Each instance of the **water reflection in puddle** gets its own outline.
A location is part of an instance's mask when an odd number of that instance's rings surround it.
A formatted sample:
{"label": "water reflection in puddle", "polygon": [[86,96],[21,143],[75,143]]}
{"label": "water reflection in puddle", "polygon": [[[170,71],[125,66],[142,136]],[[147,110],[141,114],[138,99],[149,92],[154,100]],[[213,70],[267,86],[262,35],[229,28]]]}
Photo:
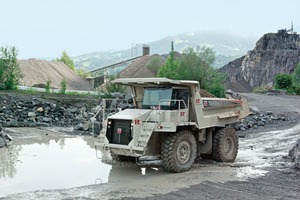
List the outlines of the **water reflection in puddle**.
{"label": "water reflection in puddle", "polygon": [[21,145],[12,144],[8,149],[4,148],[0,149],[0,197],[15,193],[44,189],[58,189],[74,187],[99,183],[104,183],[108,181],[108,175],[112,166],[102,163],[95,155],[95,149],[88,145],[86,141],[82,138],[60,138],[62,139],[49,140],[45,143],[36,143],[28,145],[20,144]]}

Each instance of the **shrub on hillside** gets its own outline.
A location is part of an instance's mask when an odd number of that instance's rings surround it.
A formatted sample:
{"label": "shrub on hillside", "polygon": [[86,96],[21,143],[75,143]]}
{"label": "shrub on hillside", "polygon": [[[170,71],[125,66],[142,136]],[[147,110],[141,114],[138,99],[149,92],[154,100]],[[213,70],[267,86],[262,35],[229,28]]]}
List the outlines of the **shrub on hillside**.
{"label": "shrub on hillside", "polygon": [[63,78],[60,84],[61,87],[60,92],[61,94],[65,94],[66,92],[67,86],[67,82],[65,78]]}
{"label": "shrub on hillside", "polygon": [[275,79],[275,88],[278,89],[287,89],[291,88],[291,87],[293,84],[293,76],[289,74],[276,74]]}

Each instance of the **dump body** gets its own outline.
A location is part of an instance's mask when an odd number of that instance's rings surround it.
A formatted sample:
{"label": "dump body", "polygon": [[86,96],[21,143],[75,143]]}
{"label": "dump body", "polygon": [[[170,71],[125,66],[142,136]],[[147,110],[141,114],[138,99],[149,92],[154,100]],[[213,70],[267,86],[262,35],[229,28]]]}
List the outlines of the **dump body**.
{"label": "dump body", "polygon": [[144,78],[134,79],[128,78],[126,79],[118,79],[113,82],[116,84],[122,84],[131,87],[133,98],[134,109],[126,109],[108,117],[105,121],[101,132],[96,143],[96,147],[109,150],[115,154],[134,157],[149,156],[160,156],[163,142],[166,137],[184,130],[188,131],[194,135],[197,146],[197,153],[212,153],[212,135],[214,130],[219,127],[224,127],[229,125],[235,123],[246,116],[250,113],[248,105],[246,100],[231,99],[223,98],[202,98],[200,95],[200,89],[198,81],[190,81],[172,80],[164,78]]}

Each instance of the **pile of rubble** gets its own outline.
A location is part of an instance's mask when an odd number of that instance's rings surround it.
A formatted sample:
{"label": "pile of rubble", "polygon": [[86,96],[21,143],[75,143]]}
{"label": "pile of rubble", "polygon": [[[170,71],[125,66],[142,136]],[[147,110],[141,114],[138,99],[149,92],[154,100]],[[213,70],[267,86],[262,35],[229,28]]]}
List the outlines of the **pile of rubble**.
{"label": "pile of rubble", "polygon": [[[81,106],[81,107],[74,105],[69,105],[62,103],[55,102],[55,103],[45,100],[41,98],[29,97],[25,97],[5,95],[1,95],[0,100],[0,124],[4,127],[25,127],[48,126],[61,126],[65,127],[70,126],[74,126],[78,124],[89,120],[93,116],[96,114],[96,110],[92,108]],[[94,102],[95,106],[98,104]],[[84,105],[84,102],[81,104]]]}
{"label": "pile of rubble", "polygon": [[114,112],[117,112],[121,109],[131,107],[132,100],[132,96],[119,93],[112,93],[112,100],[106,102],[106,108],[103,112],[103,107],[101,99],[95,101],[91,105],[87,105],[84,99],[77,105],[70,100],[71,104],[64,103],[61,101],[48,101],[41,98],[4,95],[0,97],[0,124],[4,127],[45,127],[49,126],[70,127],[74,127],[74,130],[79,130],[90,131],[94,122],[100,126],[103,118]]}
{"label": "pile of rubble", "polygon": [[243,119],[238,123],[236,123],[235,128],[238,131],[245,131],[249,129],[255,128],[264,127],[268,125],[277,124],[281,122],[293,121],[294,119],[290,116],[282,114],[276,115],[278,114],[273,114],[273,112],[272,111],[264,112],[260,112],[252,110],[250,115]]}
{"label": "pile of rubble", "polygon": [[96,112],[94,116],[84,123],[80,123],[73,128],[76,130],[84,130],[84,131],[88,130],[95,135],[99,134],[101,129],[102,129],[102,124],[103,120],[107,118],[108,116],[128,108],[134,108],[132,95],[130,94],[125,95],[121,93],[112,93],[111,95],[112,99],[106,99],[105,101],[101,101],[100,105],[93,109],[96,111]]}

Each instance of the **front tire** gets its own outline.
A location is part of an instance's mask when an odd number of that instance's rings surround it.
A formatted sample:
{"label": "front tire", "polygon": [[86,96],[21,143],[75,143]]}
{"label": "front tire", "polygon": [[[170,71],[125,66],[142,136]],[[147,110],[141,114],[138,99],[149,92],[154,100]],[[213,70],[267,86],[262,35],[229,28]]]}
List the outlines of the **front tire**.
{"label": "front tire", "polygon": [[223,128],[216,131],[213,136],[212,156],[214,160],[221,162],[234,162],[236,158],[238,151],[238,138],[235,129],[231,128]]}
{"label": "front tire", "polygon": [[175,173],[181,172],[188,171],[191,167],[196,157],[197,150],[196,145],[196,141],[194,136],[190,131],[186,130],[183,130],[179,132],[174,134],[170,133],[164,141],[162,146],[161,153],[163,161],[163,166],[166,171],[173,172],[177,172]]}

